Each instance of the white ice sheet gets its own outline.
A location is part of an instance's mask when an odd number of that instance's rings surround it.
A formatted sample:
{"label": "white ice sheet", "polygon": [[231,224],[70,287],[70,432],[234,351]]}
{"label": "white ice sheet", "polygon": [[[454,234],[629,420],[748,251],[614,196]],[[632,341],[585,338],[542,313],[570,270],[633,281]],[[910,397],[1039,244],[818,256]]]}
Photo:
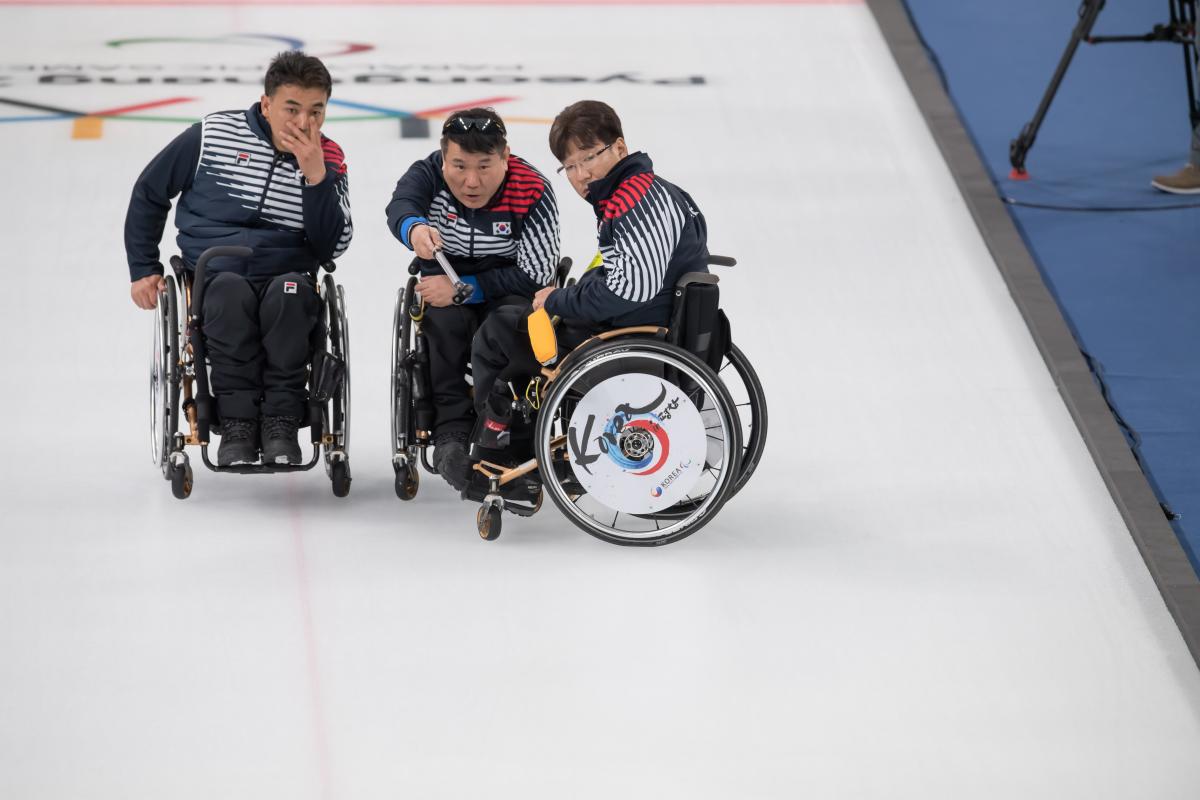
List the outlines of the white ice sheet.
{"label": "white ice sheet", "polygon": [[[1200,781],[1200,679],[947,173],[865,7],[687,7],[0,8],[0,97],[90,111],[187,96],[163,116],[245,107],[258,95],[253,85],[51,85],[35,81],[66,66],[143,65],[146,75],[207,75],[191,65],[234,65],[253,80],[275,45],[183,42],[105,47],[118,38],[266,33],[298,37],[318,54],[363,41],[375,50],[328,59],[336,74],[464,75],[466,83],[339,84],[335,98],[413,111],[487,97],[509,118],[548,119],[569,102],[589,96],[611,101],[624,117],[628,142],[695,197],[709,220],[711,249],[740,259],[721,283],[738,342],[759,367],[772,406],[771,435],[758,475],[706,530],[678,545],[647,551],[609,547],[575,530],[551,507],[529,521],[509,517],[499,542],[477,540],[472,509],[430,475],[410,505],[392,495],[386,416],[391,308],[407,259],[384,225],[383,208],[402,169],[431,150],[434,140],[400,140],[395,121],[330,122],[326,130],[347,151],[357,234],[338,274],[350,303],[354,388],[353,493],[338,501],[320,473],[268,478],[197,474],[193,498],[179,503],[148,461],[145,403],[151,318],[128,301],[121,230],[133,178],[181,125],[107,120],[100,140],[72,140],[70,121],[0,123],[3,157],[0,405],[8,440],[0,467],[0,796],[8,798],[931,798],[1193,798]],[[590,210],[559,182],[566,252],[580,262],[591,256]],[[544,123],[513,122],[512,148],[544,169],[552,168]],[[703,85],[542,81],[546,76],[623,76],[668,79],[701,74]],[[0,106],[0,117],[42,113]]]}

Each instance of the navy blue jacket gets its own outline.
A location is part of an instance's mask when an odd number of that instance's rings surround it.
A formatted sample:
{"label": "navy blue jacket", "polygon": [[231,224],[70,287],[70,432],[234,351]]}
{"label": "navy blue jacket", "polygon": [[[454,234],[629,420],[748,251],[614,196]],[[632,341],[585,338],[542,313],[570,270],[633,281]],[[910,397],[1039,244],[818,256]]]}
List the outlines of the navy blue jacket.
{"label": "navy blue jacket", "polygon": [[352,236],[346,165],[340,146],[322,135],[326,178],[316,185],[308,185],[293,155],[275,150],[269,126],[256,103],[246,111],[227,111],[211,114],[179,135],[150,162],[135,183],[126,217],[125,240],[131,280],[165,272],[158,250],[173,197],[182,194],[176,209],[177,242],[184,260],[191,266],[206,248],[221,245],[251,246],[255,252],[250,259],[216,259],[209,263],[212,271],[231,271],[251,277],[268,277],[295,271],[311,271],[321,262],[342,255]]}
{"label": "navy blue jacket", "polygon": [[[389,229],[405,247],[412,248],[408,234],[417,222],[434,226],[442,239],[443,251],[462,278],[478,287],[470,302],[480,302],[509,295],[530,297],[540,288],[552,283],[560,254],[559,219],[555,196],[546,178],[526,161],[511,154],[504,179],[489,202],[480,209],[460,208],[442,175],[443,157],[439,150],[413,164],[399,180],[386,210]],[[441,274],[441,269],[436,261],[421,261],[422,274]]]}
{"label": "navy blue jacket", "polygon": [[587,200],[594,206],[598,227],[598,246],[603,265],[588,271],[574,286],[552,292],[546,302],[547,312],[569,319],[581,320],[609,328],[639,325],[669,325],[675,284],[686,272],[708,272],[707,232],[704,217],[688,194],[655,174],[650,157],[638,151],[621,160],[605,177],[588,185]]}

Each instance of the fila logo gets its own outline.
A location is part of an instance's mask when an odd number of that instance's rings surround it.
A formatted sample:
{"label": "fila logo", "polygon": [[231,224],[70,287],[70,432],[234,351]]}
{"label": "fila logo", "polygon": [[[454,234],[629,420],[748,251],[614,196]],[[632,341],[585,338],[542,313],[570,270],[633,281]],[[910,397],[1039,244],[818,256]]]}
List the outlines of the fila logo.
{"label": "fila logo", "polygon": [[297,294],[297,282],[291,281],[285,281],[283,287],[284,293],[289,294]]}
{"label": "fila logo", "polygon": [[511,235],[511,222],[493,222],[493,235]]}
{"label": "fila logo", "polygon": [[446,216],[448,223],[452,224],[456,223],[458,217],[456,213],[452,212],[448,212]]}
{"label": "fila logo", "polygon": [[248,166],[251,160],[251,156],[250,153],[239,151],[236,156],[235,163],[239,166]]}

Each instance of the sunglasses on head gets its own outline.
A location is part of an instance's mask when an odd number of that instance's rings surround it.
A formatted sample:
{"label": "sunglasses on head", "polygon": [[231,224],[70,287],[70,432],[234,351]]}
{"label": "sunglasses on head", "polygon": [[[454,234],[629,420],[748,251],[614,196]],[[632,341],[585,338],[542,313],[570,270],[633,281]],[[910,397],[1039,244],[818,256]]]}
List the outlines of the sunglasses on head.
{"label": "sunglasses on head", "polygon": [[473,128],[481,133],[485,133],[494,128],[502,135],[507,135],[504,125],[491,117],[451,116],[445,123],[442,131],[443,135],[457,132],[464,133],[468,132]]}

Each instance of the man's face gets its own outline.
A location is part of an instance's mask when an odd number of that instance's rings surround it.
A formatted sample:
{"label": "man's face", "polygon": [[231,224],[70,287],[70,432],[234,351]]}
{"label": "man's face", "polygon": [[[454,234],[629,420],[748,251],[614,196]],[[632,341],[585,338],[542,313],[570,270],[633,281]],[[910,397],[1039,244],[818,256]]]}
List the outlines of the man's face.
{"label": "man's face", "polygon": [[322,88],[302,88],[294,85],[287,84],[277,87],[273,95],[263,95],[260,101],[260,109],[270,126],[275,149],[290,152],[281,144],[280,133],[286,129],[289,122],[294,122],[303,134],[309,134],[313,128],[319,131],[324,121],[328,96]]}
{"label": "man's face", "polygon": [[586,148],[580,146],[575,142],[568,143],[562,165],[562,170],[577,193],[582,197],[586,198],[588,184],[604,178],[616,164],[629,154],[623,138],[618,138],[610,146],[598,143]]}
{"label": "man's face", "polygon": [[443,159],[443,176],[456,200],[468,208],[477,209],[485,206],[498,189],[505,176],[510,151],[508,147],[497,153],[471,153],[462,149],[458,143],[449,140]]}

